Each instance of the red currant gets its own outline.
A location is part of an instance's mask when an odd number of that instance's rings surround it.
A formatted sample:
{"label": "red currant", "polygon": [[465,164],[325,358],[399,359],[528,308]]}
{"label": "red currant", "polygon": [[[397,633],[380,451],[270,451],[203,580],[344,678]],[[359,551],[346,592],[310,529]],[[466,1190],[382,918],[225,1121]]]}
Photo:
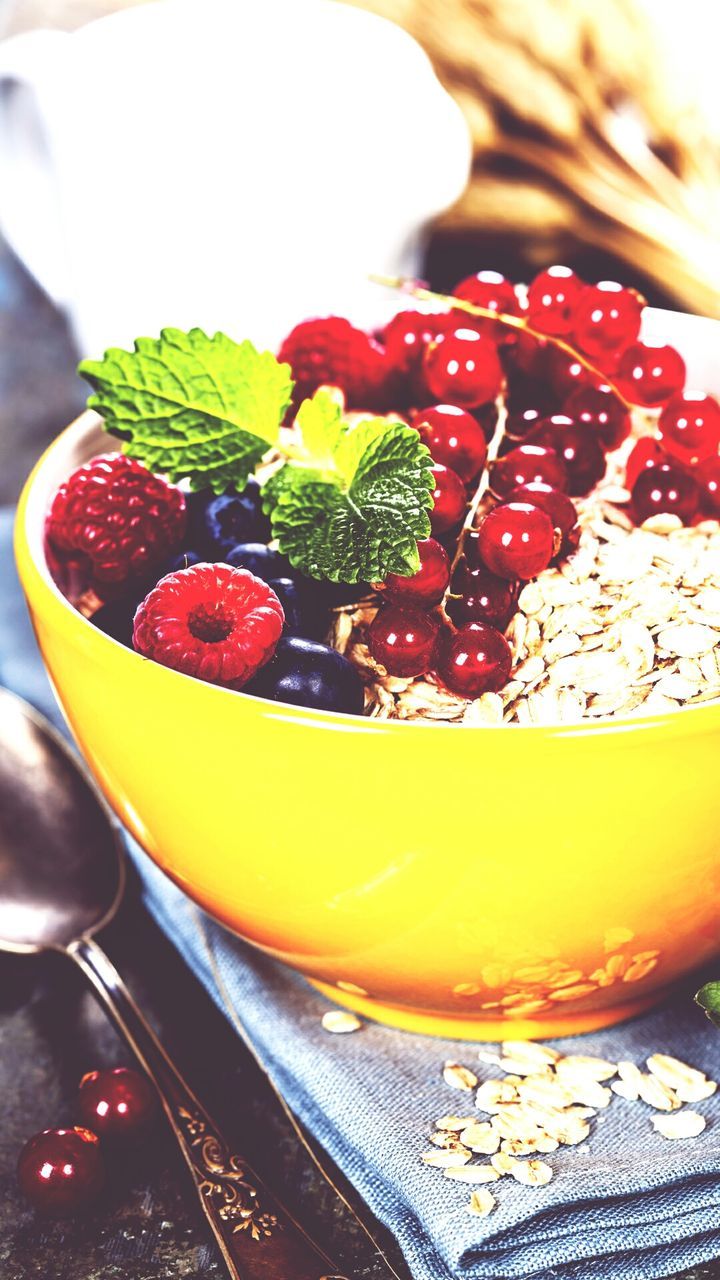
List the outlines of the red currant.
{"label": "red currant", "polygon": [[415,609],[391,605],[379,609],[368,631],[368,647],[374,660],[384,666],[390,675],[408,677],[423,674],[432,667],[440,629],[440,619]]}
{"label": "red currant", "polygon": [[553,449],[565,463],[568,477],[566,488],[571,495],[578,496],[588,493],[604,476],[606,468],[605,454],[597,438],[590,434],[584,426],[568,416],[559,414],[545,419],[532,433],[532,442],[546,445]]}
{"label": "red currant", "polygon": [[558,265],[549,268],[535,277],[528,289],[528,319],[530,326],[544,333],[556,336],[567,335],[572,331],[576,310],[585,286],[576,274],[567,267]]}
{"label": "red currant", "polygon": [[404,605],[431,606],[439,603],[449,584],[450,570],[448,555],[442,546],[435,539],[432,538],[418,542],[418,551],[420,559],[420,567],[414,574],[406,577],[390,573],[385,580],[385,594],[388,599]]}
{"label": "red currant", "polygon": [[518,584],[496,576],[481,565],[472,567],[464,560],[458,568],[453,584],[453,592],[459,593],[448,600],[447,611],[457,627],[469,622],[482,622],[504,631],[515,612],[518,595]]}
{"label": "red currant", "polygon": [[700,463],[694,471],[694,475],[700,490],[702,512],[715,519],[720,518],[720,458],[716,457]]}
{"label": "red currant", "polygon": [[156,1114],[157,1106],[155,1091],[147,1078],[131,1068],[120,1067],[111,1070],[93,1071],[83,1076],[79,1086],[79,1110],[82,1121],[102,1138],[133,1139],[143,1135]]}
{"label": "red currant", "polygon": [[505,427],[505,438],[515,442],[521,442],[547,415],[544,410],[534,407],[527,408],[520,412],[508,414]]}
{"label": "red currant", "polygon": [[499,691],[507,682],[512,664],[512,655],[508,644],[503,635],[494,628],[481,623],[468,623],[452,634],[448,632],[442,645],[438,665],[438,674],[451,692],[461,697],[475,698],[488,691]]}
{"label": "red currant", "polygon": [[452,333],[438,336],[428,345],[423,358],[423,376],[429,392],[436,398],[468,408],[476,407],[494,399],[500,392],[503,382],[503,372],[494,343],[487,337],[470,328],[458,328]]}
{"label": "red currant", "polygon": [[454,470],[465,483],[471,482],[484,467],[487,456],[487,444],[483,430],[474,416],[455,406],[441,404],[421,411],[414,417],[413,424],[428,447],[435,462],[440,463]]}
{"label": "red currant", "polygon": [[532,482],[518,486],[508,496],[507,501],[511,503],[524,503],[536,506],[542,510],[550,517],[554,528],[558,530],[566,542],[577,526],[577,509],[569,496],[565,493],[543,482]]}
{"label": "red currant", "polygon": [[644,301],[635,290],[626,288],[613,281],[603,281],[595,285],[586,287],[577,307],[573,332],[576,344],[590,359],[604,368],[615,363],[619,354],[637,340],[640,330]]}
{"label": "red currant", "polygon": [[670,514],[678,516],[685,524],[689,524],[698,511],[701,497],[700,488],[691,474],[676,464],[664,463],[658,466],[645,469],[636,480],[632,490],[632,502],[637,522],[641,523],[655,514]]}
{"label": "red currant", "polygon": [[686,464],[692,464],[703,461],[717,454],[720,446],[720,405],[714,397],[702,393],[687,392],[672,398],[662,410],[658,425],[661,438],[665,449],[672,458]]}
{"label": "red currant", "polygon": [[684,360],[676,349],[666,344],[653,344],[637,342],[625,351],[620,359],[614,380],[619,390],[630,403],[651,408],[661,406],[684,388],[686,373]]}
{"label": "red currant", "polygon": [[661,465],[670,461],[669,456],[655,436],[648,436],[639,439],[632,450],[627,461],[625,483],[628,488],[632,489],[637,479],[645,469]]}
{"label": "red currant", "polygon": [[58,1128],[48,1129],[33,1136],[24,1146],[18,1159],[17,1176],[20,1192],[38,1209],[49,1214],[70,1214],[84,1209],[97,1197],[104,1183],[104,1167],[98,1137],[86,1128],[76,1127],[68,1129]]}
{"label": "red currant", "polygon": [[385,328],[381,336],[381,340],[385,347],[386,354],[393,368],[401,374],[409,375],[418,367],[426,347],[437,335],[455,329],[458,319],[449,312],[426,312],[410,309],[400,312],[392,318]]}
{"label": "red currant", "polygon": [[485,404],[480,406],[472,411],[472,415],[476,420],[482,429],[485,440],[489,443],[492,439],[496,431],[498,419],[498,410],[495,401],[490,401]]}
{"label": "red currant", "polygon": [[511,490],[521,485],[538,481],[544,482],[558,489],[566,488],[568,481],[567,467],[554,449],[543,445],[523,444],[513,449],[493,464],[490,479],[490,485],[494,494],[500,498],[505,498]]}
{"label": "red currant", "polygon": [[564,402],[577,388],[598,385],[598,377],[594,374],[580,361],[558,347],[549,347],[546,358],[546,375],[551,386],[558,397]]}
{"label": "red currant", "polygon": [[564,404],[563,412],[589,429],[598,439],[604,450],[609,451],[615,450],[631,433],[631,419],[629,411],[607,383],[595,387],[591,386],[579,387],[572,392]]}
{"label": "red currant", "polygon": [[541,338],[522,330],[518,330],[514,344],[503,351],[503,357],[508,365],[510,373],[519,374],[534,381],[544,382],[546,356],[552,348],[546,339]]}
{"label": "red currant", "polygon": [[548,566],[554,553],[555,536],[552,522],[545,511],[534,505],[526,503],[513,503],[498,505],[485,516],[479,530],[478,548],[483,562],[494,574],[501,577],[528,580],[535,577]]}
{"label": "red currant", "polygon": [[436,484],[433,494],[434,506],[430,514],[432,534],[441,534],[457,526],[463,518],[467,505],[465,486],[455,472],[441,464],[435,464],[431,470]]}
{"label": "red currant", "polygon": [[[454,296],[490,311],[511,316],[521,316],[522,307],[512,284],[502,275],[494,271],[486,270],[464,278],[453,290]],[[497,343],[512,341],[516,332],[510,327],[499,324],[488,318],[463,313],[461,322],[470,324],[480,332],[485,333]]]}

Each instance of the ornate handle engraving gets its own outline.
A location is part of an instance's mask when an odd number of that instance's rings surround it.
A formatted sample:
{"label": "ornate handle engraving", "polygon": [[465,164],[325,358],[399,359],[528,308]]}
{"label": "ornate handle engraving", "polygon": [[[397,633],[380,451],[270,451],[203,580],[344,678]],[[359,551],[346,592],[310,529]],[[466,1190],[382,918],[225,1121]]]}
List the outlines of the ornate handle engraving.
{"label": "ornate handle engraving", "polygon": [[[200,1115],[181,1106],[178,1115],[193,1154],[193,1164],[199,1176],[199,1188],[202,1195],[210,1199],[222,1220],[231,1224],[233,1233],[246,1230],[256,1242],[270,1236],[278,1226],[277,1215],[263,1208],[258,1189],[253,1185],[248,1168],[237,1156],[232,1154],[218,1136],[208,1132],[207,1124]],[[329,1276],[320,1280],[332,1280]]]}

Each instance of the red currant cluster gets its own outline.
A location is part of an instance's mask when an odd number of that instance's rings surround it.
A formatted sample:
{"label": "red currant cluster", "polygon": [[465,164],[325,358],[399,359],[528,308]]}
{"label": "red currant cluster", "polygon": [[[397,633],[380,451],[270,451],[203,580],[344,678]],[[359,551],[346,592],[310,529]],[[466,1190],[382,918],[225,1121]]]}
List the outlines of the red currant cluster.
{"label": "red currant cluster", "polygon": [[[630,416],[620,397],[581,361],[549,364],[550,352],[566,357],[556,346],[495,321],[491,316],[467,316],[469,328],[451,329],[452,312],[426,316],[407,311],[393,319],[383,335],[387,352],[401,364],[418,398],[433,394],[451,402],[417,410],[410,419],[433,454],[436,485],[431,524],[436,539],[457,531],[468,508],[468,491],[486,464],[488,444],[497,428],[496,406],[485,399],[491,387],[495,396],[505,383],[509,411],[498,456],[490,468],[489,495],[497,502],[474,528],[464,531],[451,582],[449,557],[434,537],[420,545],[420,568],[412,578],[391,578],[383,585],[384,602],[368,632],[370,654],[393,675],[407,677],[434,671],[451,691],[466,698],[502,688],[511,672],[511,652],[503,634],[515,611],[520,587],[578,544],[577,512],[571,496],[585,495],[605,474],[607,452],[618,447],[630,434]],[[589,356],[605,360],[637,338],[642,302],[633,291],[610,286],[587,287],[565,268],[554,268],[538,277],[529,290],[528,315],[539,332],[582,338]],[[491,313],[520,318],[524,308],[512,285],[494,272],[482,272],[460,283],[455,295]],[[579,304],[588,290],[594,299],[589,310]]]}
{"label": "red currant cluster", "polygon": [[46,1129],[30,1138],[20,1153],[17,1170],[18,1183],[22,1193],[34,1207],[43,1212],[55,1215],[70,1214],[84,1209],[97,1197],[105,1182],[104,1145],[135,1140],[143,1136],[154,1119],[157,1108],[155,1091],[145,1077],[128,1067],[90,1072],[83,1077],[79,1086],[78,1108],[82,1126]]}
{"label": "red currant cluster", "polygon": [[627,464],[626,483],[631,492],[634,518],[640,523],[654,514],[673,514],[687,525],[699,518],[720,518],[720,405],[711,395],[686,392],[674,396],[660,412],[656,435],[641,438],[634,447]]}

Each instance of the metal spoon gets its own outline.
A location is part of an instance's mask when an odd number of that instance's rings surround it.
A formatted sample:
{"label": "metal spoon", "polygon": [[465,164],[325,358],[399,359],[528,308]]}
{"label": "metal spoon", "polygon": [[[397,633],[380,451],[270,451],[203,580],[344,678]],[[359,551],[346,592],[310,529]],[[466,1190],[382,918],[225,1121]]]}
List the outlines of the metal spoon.
{"label": "metal spoon", "polygon": [[117,825],[71,751],[50,724],[25,702],[0,688],[0,950],[31,954],[48,949],[63,952],[80,967],[116,1026],[156,1086],[166,1115],[193,1179],[203,1209],[233,1280],[342,1280],[322,1250],[312,1242],[256,1176],[246,1161],[230,1150],[157,1039],[113,965],[92,936],[112,918],[120,902],[125,884],[124,856]]}

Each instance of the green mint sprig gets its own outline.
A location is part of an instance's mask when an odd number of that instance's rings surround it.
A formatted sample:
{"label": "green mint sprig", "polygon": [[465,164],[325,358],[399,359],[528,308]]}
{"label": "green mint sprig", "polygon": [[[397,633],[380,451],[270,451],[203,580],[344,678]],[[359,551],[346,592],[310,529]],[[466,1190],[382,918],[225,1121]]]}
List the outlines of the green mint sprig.
{"label": "green mint sprig", "polygon": [[296,422],[300,437],[297,455],[282,468],[264,490],[264,509],[271,518],[273,534],[292,565],[313,577],[342,582],[383,580],[390,571],[406,576],[419,568],[417,541],[429,536],[433,487],[431,456],[414,429],[399,421],[379,417],[362,420],[350,428],[329,393],[322,390],[301,406]]}
{"label": "green mint sprig", "polygon": [[720,981],[715,980],[707,983],[702,987],[695,997],[696,1001],[704,1011],[709,1020],[720,1029]]}
{"label": "green mint sprig", "polygon": [[294,567],[313,577],[348,583],[382,580],[391,572],[409,576],[420,566],[416,542],[429,536],[433,499],[432,458],[415,430],[396,420],[379,417],[348,423],[334,394],[323,389],[300,406],[292,438],[281,439],[280,427],[292,393],[291,369],[268,352],[259,353],[248,340],[239,344],[220,333],[210,337],[200,330],[164,329],[158,339],[138,339],[132,352],[112,348],[101,361],[83,360],[78,369],[94,389],[87,403],[103,415],[105,428],[122,439],[124,452],[175,481],[187,480],[193,490],[211,487],[217,494],[241,489],[271,449],[285,458],[263,489],[263,504],[279,547]]}

